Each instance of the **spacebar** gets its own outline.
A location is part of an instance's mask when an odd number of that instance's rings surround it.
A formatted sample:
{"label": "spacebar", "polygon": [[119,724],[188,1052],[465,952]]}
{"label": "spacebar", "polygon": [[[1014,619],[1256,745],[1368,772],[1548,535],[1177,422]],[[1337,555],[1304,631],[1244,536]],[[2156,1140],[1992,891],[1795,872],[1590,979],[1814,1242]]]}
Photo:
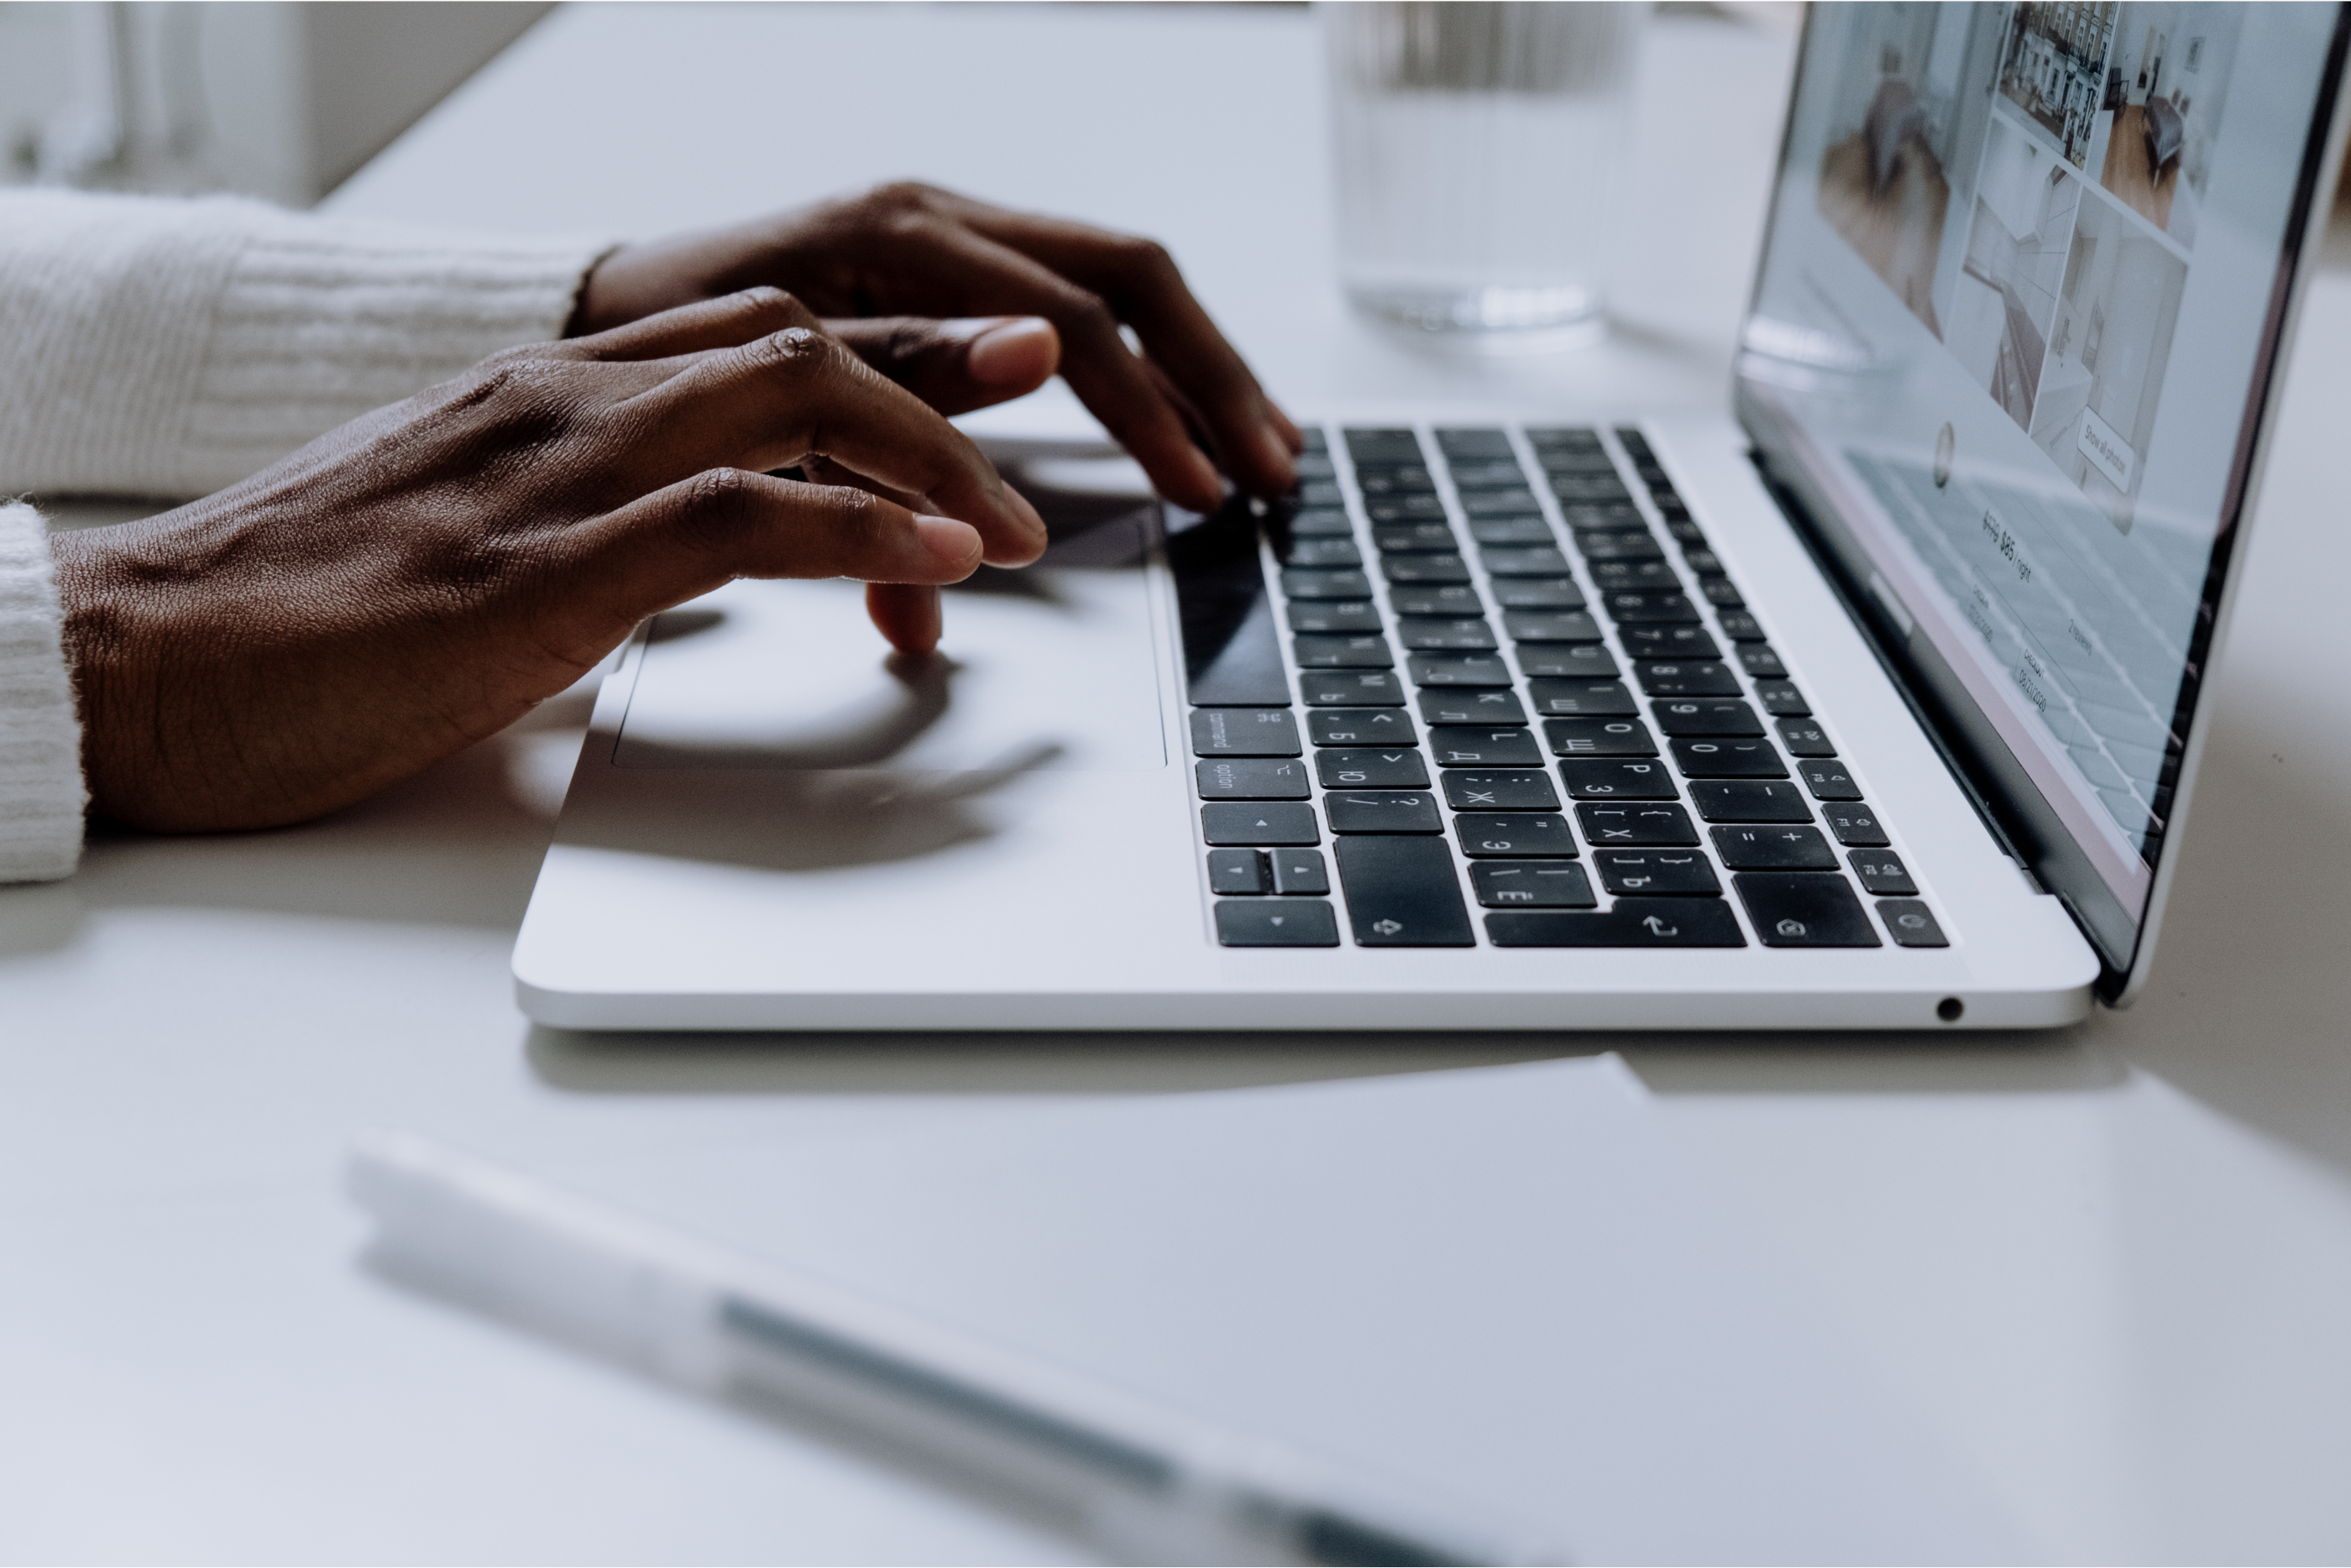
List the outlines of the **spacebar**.
{"label": "spacebar", "polygon": [[1337,837],[1335,846],[1339,872],[1355,940],[1359,945],[1385,947],[1472,946],[1475,941],[1447,840],[1436,836],[1348,835]]}

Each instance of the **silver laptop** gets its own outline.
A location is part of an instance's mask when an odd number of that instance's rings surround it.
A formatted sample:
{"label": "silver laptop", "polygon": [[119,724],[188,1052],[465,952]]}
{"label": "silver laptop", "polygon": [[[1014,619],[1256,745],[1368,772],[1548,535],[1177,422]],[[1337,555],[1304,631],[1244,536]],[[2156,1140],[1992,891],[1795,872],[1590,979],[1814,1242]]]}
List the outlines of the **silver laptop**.
{"label": "silver laptop", "polygon": [[741,582],[652,620],[611,668],[513,959],[523,1009],[545,1023],[583,1028],[1963,1028],[2053,1026],[2130,998],[2146,978],[2211,705],[2199,700],[2221,637],[2302,279],[2341,157],[2346,17],[2337,5],[2081,5],[1823,6],[1807,29],[1729,417],[1599,423],[1332,419],[1315,430],[1294,500],[1195,515],[1130,498],[1044,495],[1055,541],[1040,565],[952,589],[939,658],[893,659],[865,624],[856,584]]}

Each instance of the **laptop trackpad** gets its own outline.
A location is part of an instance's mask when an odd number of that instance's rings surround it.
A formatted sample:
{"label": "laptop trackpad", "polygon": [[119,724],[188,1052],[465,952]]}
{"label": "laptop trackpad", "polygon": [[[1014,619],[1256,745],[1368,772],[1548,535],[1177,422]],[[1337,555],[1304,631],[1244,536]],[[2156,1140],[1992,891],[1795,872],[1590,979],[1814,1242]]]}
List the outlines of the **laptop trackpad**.
{"label": "laptop trackpad", "polygon": [[1146,507],[1056,542],[1037,565],[1017,572],[987,568],[945,594],[945,632],[938,653],[924,659],[894,657],[865,617],[862,585],[845,581],[736,583],[654,618],[612,761],[627,768],[847,769],[930,773],[1155,770],[1165,765],[1153,611],[1144,564],[1156,518]]}

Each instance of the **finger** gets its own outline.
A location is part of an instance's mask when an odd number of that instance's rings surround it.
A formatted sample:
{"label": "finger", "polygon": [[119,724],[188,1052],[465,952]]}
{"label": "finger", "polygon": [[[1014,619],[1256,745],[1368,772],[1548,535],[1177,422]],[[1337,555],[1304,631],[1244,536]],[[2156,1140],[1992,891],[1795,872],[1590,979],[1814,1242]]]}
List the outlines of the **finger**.
{"label": "finger", "polygon": [[654,314],[614,329],[567,341],[559,349],[575,357],[604,361],[660,359],[737,347],[789,327],[820,327],[818,317],[791,295],[780,289],[762,286]]}
{"label": "finger", "polygon": [[869,618],[888,641],[902,653],[921,654],[935,649],[944,628],[941,593],[936,586],[870,583],[865,593]]}
{"label": "finger", "polygon": [[862,490],[785,481],[739,469],[722,467],[668,486],[572,530],[555,590],[606,605],[616,624],[627,624],[738,578],[853,578],[873,583],[935,585],[962,580],[980,565],[983,545],[976,529],[956,519],[921,514]]}
{"label": "finger", "polygon": [[1292,455],[1303,448],[1296,426],[1274,405],[1186,285],[1170,254],[1156,243],[1062,220],[1008,211],[943,193],[944,206],[983,235],[1037,261],[1102,298],[1116,318],[1132,326],[1146,349],[1207,418],[1226,467],[1245,488],[1267,495],[1284,493],[1296,480]]}
{"label": "finger", "polygon": [[1009,489],[971,440],[909,392],[883,378],[820,327],[794,327],[691,361],[664,383],[618,406],[638,426],[635,448],[659,482],[711,468],[778,469],[827,457],[889,491],[924,498],[980,531],[990,562],[1023,566],[1041,553],[1047,541],[1043,522],[1027,502]]}
{"label": "finger", "polygon": [[1061,375],[1113,437],[1136,458],[1162,493],[1186,505],[1207,509],[1221,501],[1225,487],[1213,464],[1187,437],[1178,414],[1169,406],[1120,333],[1118,322],[1102,299],[1021,253],[951,220],[930,217],[900,235],[890,265],[914,277],[913,296],[987,308],[1012,308],[1047,317],[1058,330],[1062,344]]}
{"label": "finger", "polygon": [[1041,386],[1060,366],[1061,337],[1050,321],[1039,317],[987,317],[940,319],[914,317],[830,319],[823,325],[882,375],[908,389],[942,414],[954,415],[1021,397]]}

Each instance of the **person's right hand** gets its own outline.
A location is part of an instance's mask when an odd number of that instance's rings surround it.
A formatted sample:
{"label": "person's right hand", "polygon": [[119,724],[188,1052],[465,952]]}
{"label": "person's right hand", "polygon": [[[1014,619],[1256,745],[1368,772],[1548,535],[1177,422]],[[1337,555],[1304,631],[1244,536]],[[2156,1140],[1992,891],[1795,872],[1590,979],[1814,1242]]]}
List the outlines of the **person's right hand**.
{"label": "person's right hand", "polygon": [[[345,805],[500,729],[592,668],[648,616],[739,577],[851,577],[878,584],[950,584],[986,562],[1022,566],[1045,547],[1043,523],[946,419],[857,358],[789,295],[757,288],[589,337],[506,351],[463,377],[335,431],[239,485],[147,522],[56,535],[52,541],[84,733],[83,767],[98,814],[162,831],[256,827],[298,821]],[[927,649],[938,638],[936,594],[868,590],[877,624],[901,649]],[[765,472],[810,462],[856,476],[872,488],[785,482]]]}

